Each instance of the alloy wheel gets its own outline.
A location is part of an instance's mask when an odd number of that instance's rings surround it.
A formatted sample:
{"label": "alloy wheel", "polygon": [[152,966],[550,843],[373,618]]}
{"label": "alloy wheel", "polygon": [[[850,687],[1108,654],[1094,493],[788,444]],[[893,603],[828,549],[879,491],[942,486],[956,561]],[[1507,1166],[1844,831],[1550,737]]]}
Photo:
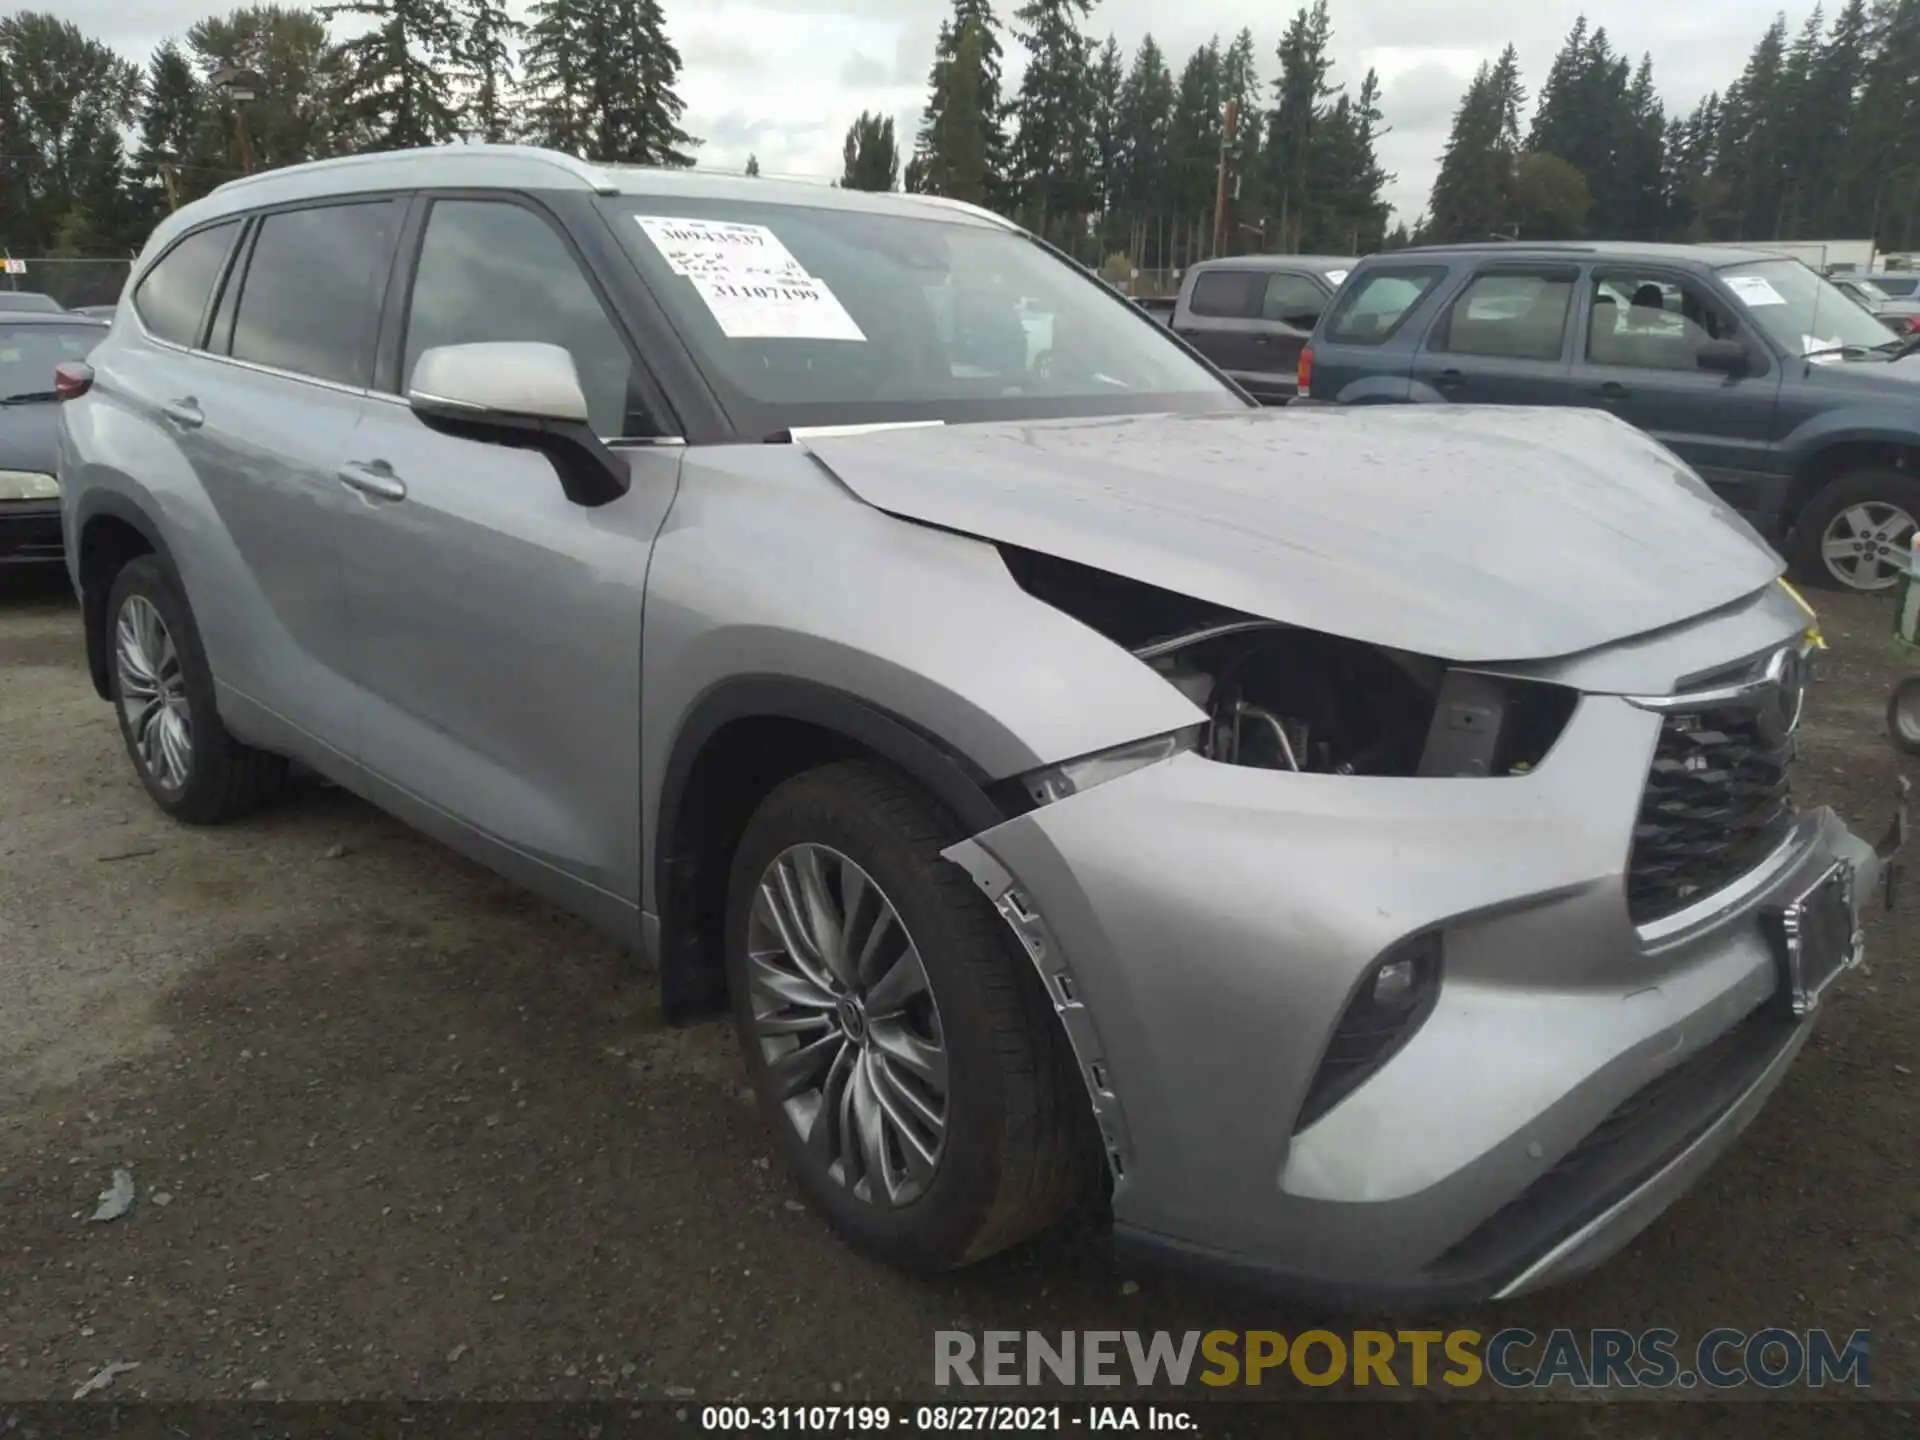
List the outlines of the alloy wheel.
{"label": "alloy wheel", "polygon": [[865,871],[843,854],[820,844],[799,844],[778,855],[759,880],[748,925],[747,953],[752,1023],[773,1094],[810,1155],[832,1179],[861,1199],[883,1208],[905,1206],[927,1192],[944,1153],[948,1114],[948,1062],[937,1005],[918,949],[891,901]]}
{"label": "alloy wheel", "polygon": [[190,775],[193,752],[191,711],[179,651],[160,613],[150,600],[136,593],[125,600],[116,626],[115,657],[119,696],[136,755],[156,785],[169,792],[184,788]]}
{"label": "alloy wheel", "polygon": [[1821,556],[1831,576],[1849,590],[1873,592],[1892,587],[1906,567],[1916,522],[1903,508],[1889,503],[1868,500],[1839,511],[1828,524],[1821,541]]}

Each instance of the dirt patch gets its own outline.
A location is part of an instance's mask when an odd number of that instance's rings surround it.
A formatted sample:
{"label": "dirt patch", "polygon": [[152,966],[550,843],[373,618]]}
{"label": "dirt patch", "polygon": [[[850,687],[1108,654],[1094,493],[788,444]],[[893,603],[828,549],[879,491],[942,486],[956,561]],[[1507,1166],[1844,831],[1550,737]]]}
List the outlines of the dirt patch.
{"label": "dirt patch", "polygon": [[[546,1397],[861,1398],[925,1395],[935,1328],[1293,1328],[1320,1321],[1166,1276],[1116,1268],[1097,1215],[957,1277],[911,1280],[850,1255],[805,1208],[773,1159],[725,1026],[664,1027],[649,977],[600,937],[335,790],[312,789],[260,820],[212,832],[170,827],[145,801],[82,667],[77,612],[59,591],[0,591],[0,1399],[63,1398],[107,1361],[138,1360],[113,1393],[160,1398]],[[1761,1121],[1705,1182],[1625,1254],[1586,1280],[1498,1309],[1441,1317],[1434,1324],[1671,1327],[1691,1337],[1716,1325],[1872,1328],[1875,1394],[1920,1394],[1920,1191],[1915,1174],[1920,1111],[1911,891],[1871,932],[1871,964],[1839,992],[1815,1040]],[[1810,703],[1805,788],[1868,831],[1882,825],[1899,762],[1881,734],[1881,706],[1908,662],[1888,642],[1883,604],[1823,601],[1831,659]],[[116,1165],[134,1172],[139,1200],[122,1221],[84,1221]]]}

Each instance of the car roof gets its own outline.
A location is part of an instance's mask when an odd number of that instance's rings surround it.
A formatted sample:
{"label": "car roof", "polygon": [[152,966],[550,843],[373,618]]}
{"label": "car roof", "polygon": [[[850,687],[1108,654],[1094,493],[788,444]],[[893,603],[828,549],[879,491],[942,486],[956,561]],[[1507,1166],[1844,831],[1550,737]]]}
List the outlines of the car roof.
{"label": "car roof", "polygon": [[109,322],[103,317],[86,315],[75,311],[62,311],[56,312],[0,309],[0,325],[12,326],[17,324],[40,325],[77,325],[108,328]]}
{"label": "car roof", "polygon": [[1191,271],[1200,272],[1218,268],[1265,270],[1281,270],[1304,269],[1322,273],[1334,270],[1349,270],[1359,263],[1357,257],[1346,256],[1278,254],[1249,254],[1240,256],[1218,257],[1197,262],[1190,267]]}
{"label": "car roof", "polygon": [[1612,260],[1695,265],[1715,269],[1733,265],[1793,258],[1778,252],[1735,246],[1610,241],[1494,241],[1484,242],[1410,247],[1366,257],[1371,263],[1417,257],[1443,258],[1455,255],[1498,255],[1518,258],[1575,257],[1594,257]]}
{"label": "car roof", "polygon": [[225,183],[166,218],[149,241],[149,253],[156,253],[181,232],[211,220],[276,205],[362,193],[437,187],[574,191],[605,196],[630,195],[703,201],[749,201],[922,218],[935,209],[952,218],[1016,230],[1011,221],[966,202],[929,195],[866,192],[820,184],[731,175],[693,169],[593,163],[550,150],[521,145],[455,144],[336,157],[249,175]]}

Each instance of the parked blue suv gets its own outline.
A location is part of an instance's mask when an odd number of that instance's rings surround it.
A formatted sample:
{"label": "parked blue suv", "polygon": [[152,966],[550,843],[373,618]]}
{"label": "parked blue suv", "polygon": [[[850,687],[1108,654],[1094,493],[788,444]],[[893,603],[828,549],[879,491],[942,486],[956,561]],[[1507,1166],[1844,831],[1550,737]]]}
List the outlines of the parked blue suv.
{"label": "parked blue suv", "polygon": [[1858,591],[1885,590],[1895,582],[1920,515],[1920,337],[1900,337],[1799,260],[1734,248],[1606,243],[1502,243],[1404,250],[1363,258],[1317,326],[1299,364],[1299,394],[1311,403],[1451,403],[1589,407],[1608,410],[1664,442],[1778,547],[1808,582]]}

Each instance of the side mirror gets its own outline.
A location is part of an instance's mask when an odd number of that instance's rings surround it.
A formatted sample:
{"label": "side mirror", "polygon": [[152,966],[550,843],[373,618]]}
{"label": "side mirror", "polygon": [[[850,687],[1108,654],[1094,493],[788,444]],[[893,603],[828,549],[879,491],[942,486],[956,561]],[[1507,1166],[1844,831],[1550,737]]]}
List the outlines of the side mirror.
{"label": "side mirror", "polygon": [[561,346],[529,342],[461,344],[427,349],[417,359],[407,394],[408,405],[424,424],[443,434],[542,452],[553,465],[569,501],[588,507],[604,504],[626,493],[632,480],[625,463],[602,444],[591,427],[587,402],[571,355]]}
{"label": "side mirror", "polygon": [[1744,374],[1748,368],[1748,356],[1743,343],[1732,339],[1716,339],[1707,341],[1699,347],[1696,357],[1697,368],[1707,371],[1732,376]]}

